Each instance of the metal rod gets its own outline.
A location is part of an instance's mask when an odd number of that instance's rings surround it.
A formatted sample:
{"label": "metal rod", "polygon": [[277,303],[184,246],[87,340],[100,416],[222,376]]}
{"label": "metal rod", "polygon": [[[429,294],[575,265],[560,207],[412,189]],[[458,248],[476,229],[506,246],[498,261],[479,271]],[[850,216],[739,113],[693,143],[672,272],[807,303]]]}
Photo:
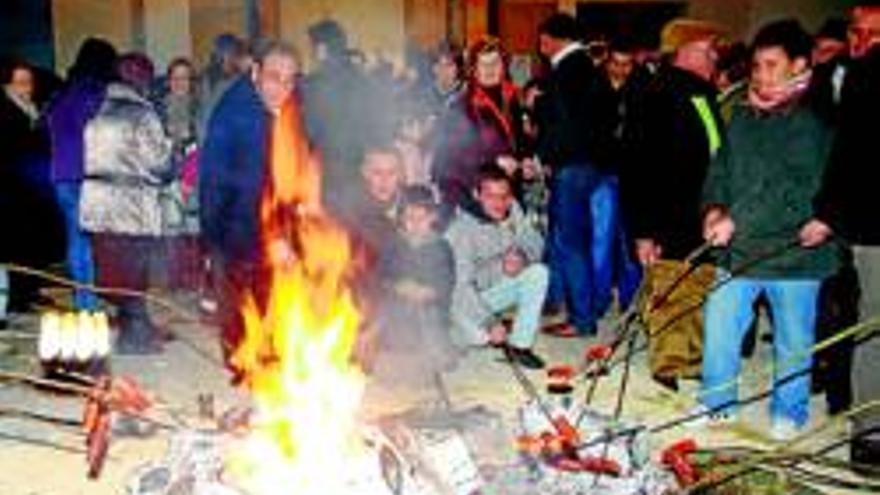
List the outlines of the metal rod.
{"label": "metal rod", "polygon": [[[585,406],[590,406],[601,375],[602,369],[607,366],[614,354],[622,343],[634,332],[632,323],[639,315],[638,300],[645,289],[644,279],[634,301],[618,319],[613,326],[613,332],[616,336],[614,341],[610,344],[611,352],[608,357],[597,362],[588,390],[585,396]],[[666,303],[672,292],[687,278],[692,274],[697,266],[693,263],[709,250],[713,246],[707,241],[689,253],[685,258],[684,262],[687,267],[664,291],[648,303],[648,312],[654,312]],[[576,424],[579,425],[584,415],[583,410]],[[622,328],[621,333],[616,331]]]}
{"label": "metal rod", "polygon": [[[613,422],[616,424],[622,413],[630,375],[632,358],[635,345],[636,335],[633,331],[628,339],[626,361],[626,365],[622,374],[620,386],[617,394],[617,398],[613,415]],[[601,459],[607,458],[611,441],[604,442]],[[597,471],[594,476],[593,486],[596,487],[602,474],[602,471]]]}
{"label": "metal rod", "polygon": [[[736,277],[746,272],[756,265],[776,258],[799,246],[799,241],[795,239],[775,247],[763,252],[735,267],[730,272],[730,276],[712,285],[700,298],[700,300],[666,320],[666,323],[653,334],[652,338],[656,338],[666,332],[670,331],[676,327],[672,324],[692,312],[702,308],[709,296],[727,284]],[[624,359],[619,359],[609,364],[609,372],[622,363]],[[637,348],[635,352],[637,354],[648,350],[650,344],[647,343]]]}
{"label": "metal rod", "polygon": [[515,360],[508,345],[502,344],[501,346],[505,359],[517,381],[526,394],[532,400],[536,403],[540,411],[550,423],[553,428],[558,430],[551,412],[549,408],[534,385]]}
{"label": "metal rod", "polygon": [[12,408],[0,407],[0,416],[18,417],[48,423],[56,426],[76,429],[81,431],[82,423],[79,419],[73,419],[51,416],[40,413],[17,409]]}
{"label": "metal rod", "polygon": [[92,391],[92,387],[88,386],[65,382],[48,378],[39,377],[23,373],[4,370],[0,370],[0,381],[11,381],[41,387],[51,388],[57,391],[73,393],[79,395],[88,396]]}
{"label": "metal rod", "polygon": [[67,453],[80,454],[86,454],[85,450],[81,448],[64,445],[44,440],[12,434],[4,432],[0,432],[0,439],[7,440],[28,445],[47,448]]}

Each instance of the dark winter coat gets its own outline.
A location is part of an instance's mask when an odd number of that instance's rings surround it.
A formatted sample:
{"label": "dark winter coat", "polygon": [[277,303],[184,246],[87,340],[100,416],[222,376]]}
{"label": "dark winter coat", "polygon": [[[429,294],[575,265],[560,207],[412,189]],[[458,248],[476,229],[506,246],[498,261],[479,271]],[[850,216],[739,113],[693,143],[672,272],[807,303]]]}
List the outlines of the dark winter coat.
{"label": "dark winter coat", "polygon": [[[438,236],[418,242],[398,234],[383,257],[380,275],[385,290],[381,310],[383,317],[380,340],[385,349],[426,353],[426,357],[433,351],[442,351],[436,346],[450,346],[449,329],[449,317],[450,301],[454,284],[454,262],[451,248],[446,240]],[[404,281],[408,281],[430,289],[435,293],[435,300],[423,303],[414,303],[396,292],[395,286]]]}
{"label": "dark winter coat", "polygon": [[368,143],[375,135],[390,138],[386,117],[395,113],[388,108],[390,103],[383,92],[375,91],[373,84],[356,65],[346,60],[330,58],[304,79],[302,83],[302,95],[304,99],[304,117],[307,131],[310,138],[321,155],[324,172],[325,198],[333,202],[342,189],[359,180],[358,167]]}
{"label": "dark winter coat", "polygon": [[615,113],[614,103],[609,100],[602,89],[602,77],[585,50],[579,49],[564,57],[550,74],[546,87],[546,93],[537,99],[535,111],[539,130],[537,153],[543,162],[557,168],[575,164],[582,165],[588,164],[602,168],[610,164],[607,154],[612,142]]}
{"label": "dark winter coat", "polygon": [[645,238],[653,239],[661,245],[664,258],[681,259],[703,242],[700,211],[702,186],[714,151],[706,127],[694,101],[701,101],[711,114],[718,132],[714,135],[720,140],[722,122],[717,107],[715,90],[710,84],[690,73],[674,67],[665,67],[647,87],[641,103],[636,108],[638,113],[634,118],[634,153],[630,168],[621,180],[625,212],[634,239]]}
{"label": "dark winter coat", "polygon": [[240,77],[226,92],[212,113],[203,147],[200,153],[199,172],[200,228],[207,245],[230,261],[256,262],[260,255],[259,203],[264,182],[272,119],[249,77]]}
{"label": "dark winter coat", "polygon": [[488,89],[475,85],[461,94],[461,98],[449,110],[440,125],[436,154],[434,158],[432,176],[439,185],[445,203],[452,205],[460,204],[471,192],[475,184],[479,169],[483,164],[495,162],[496,158],[502,155],[517,156],[523,139],[522,126],[522,110],[516,89],[511,83],[503,83],[500,87]]}
{"label": "dark winter coat", "polygon": [[51,102],[47,111],[47,121],[51,136],[52,154],[52,177],[55,182],[78,181],[82,179],[84,164],[84,144],[83,140],[86,124],[98,111],[104,99],[107,84],[87,77],[70,82]]}
{"label": "dark winter coat", "polygon": [[[832,131],[813,110],[801,102],[792,102],[790,107],[764,113],[745,105],[736,107],[726,135],[725,143],[709,170],[704,193],[704,206],[717,204],[727,207],[738,229],[722,264],[737,267],[766,253],[796,240],[800,227],[813,216],[812,201],[819,189],[828,159],[832,137]],[[839,247],[832,242],[814,249],[794,249],[750,267],[744,276],[775,278],[806,278],[821,279],[836,272],[839,264]]]}
{"label": "dark winter coat", "polygon": [[877,120],[880,115],[880,46],[876,46],[862,59],[852,64],[845,81],[843,89],[840,125],[822,190],[816,201],[818,217],[830,224],[835,231],[853,243],[867,245],[880,245],[880,217],[877,213],[877,174],[880,163],[878,148]]}
{"label": "dark winter coat", "polygon": [[46,130],[39,121],[34,121],[10,99],[0,86],[0,223],[4,230],[4,242],[0,243],[0,262],[11,261],[28,264],[43,263],[60,259],[63,241],[63,232],[49,176],[49,146]]}

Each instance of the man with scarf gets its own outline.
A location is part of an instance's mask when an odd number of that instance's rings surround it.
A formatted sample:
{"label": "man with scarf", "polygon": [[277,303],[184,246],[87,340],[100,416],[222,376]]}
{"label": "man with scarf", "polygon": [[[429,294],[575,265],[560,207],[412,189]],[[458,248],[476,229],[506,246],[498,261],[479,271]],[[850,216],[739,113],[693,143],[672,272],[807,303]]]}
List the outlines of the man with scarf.
{"label": "man with scarf", "polygon": [[[811,348],[814,343],[817,297],[822,279],[836,272],[839,262],[838,246],[828,243],[819,247],[797,246],[799,230],[813,216],[812,201],[820,186],[831,146],[831,132],[804,100],[811,76],[809,64],[812,41],[796,20],[782,20],[764,26],[754,38],[751,82],[746,101],[735,109],[723,146],[708,171],[703,200],[703,237],[715,246],[726,248],[721,254],[720,277],[726,283],[711,293],[704,309],[705,318],[701,400],[711,423],[731,420],[735,411],[742,339],[753,317],[753,302],[765,293],[773,316],[775,373],[770,409],[772,438],[782,441],[792,438],[806,425],[809,418]],[[770,250],[782,250],[778,256],[768,259],[731,279],[725,269],[742,265]]]}
{"label": "man with scarf", "polygon": [[437,154],[433,164],[432,174],[438,185],[444,206],[448,209],[470,202],[480,167],[487,162],[495,162],[513,177],[519,166],[517,159],[521,150],[522,137],[521,120],[522,111],[516,89],[509,78],[507,67],[507,55],[498,39],[489,37],[477,41],[469,50],[467,72],[468,78],[466,88],[452,105],[441,124],[436,144]]}

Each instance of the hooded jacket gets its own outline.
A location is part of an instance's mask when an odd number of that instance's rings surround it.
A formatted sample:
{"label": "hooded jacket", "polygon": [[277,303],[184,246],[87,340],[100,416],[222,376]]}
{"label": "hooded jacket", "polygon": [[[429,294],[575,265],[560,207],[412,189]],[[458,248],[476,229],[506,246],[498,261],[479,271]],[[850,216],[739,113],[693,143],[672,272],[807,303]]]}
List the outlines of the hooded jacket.
{"label": "hooded jacket", "polygon": [[455,261],[455,283],[452,296],[452,307],[451,314],[454,322],[460,325],[476,325],[482,327],[489,323],[493,314],[481,299],[480,293],[502,281],[506,276],[503,271],[503,258],[508,251],[515,248],[520,250],[525,255],[528,264],[540,261],[543,251],[544,242],[541,236],[532,226],[517,203],[513,203],[507,218],[502,221],[495,221],[487,217],[476,204],[471,210],[460,209],[455,219],[450,225],[446,233],[446,237],[452,248]]}

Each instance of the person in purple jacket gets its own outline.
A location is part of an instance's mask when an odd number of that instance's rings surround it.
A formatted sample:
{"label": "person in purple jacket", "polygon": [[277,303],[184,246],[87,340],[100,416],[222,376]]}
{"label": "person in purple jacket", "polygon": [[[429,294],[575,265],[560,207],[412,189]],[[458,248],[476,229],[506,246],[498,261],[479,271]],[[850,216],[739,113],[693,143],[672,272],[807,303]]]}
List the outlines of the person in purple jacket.
{"label": "person in purple jacket", "polygon": [[[103,102],[107,84],[115,77],[116,51],[112,45],[98,38],[89,38],[81,45],[74,63],[69,70],[66,84],[53,99],[47,111],[47,120],[51,141],[51,178],[54,184],[58,205],[64,220],[67,241],[66,258],[68,273],[73,280],[81,284],[93,284],[95,275],[90,238],[79,226],[79,197],[83,178],[84,148],[84,130],[87,123],[97,112]],[[97,310],[98,300],[93,291],[78,288],[74,295],[74,307],[80,310]]]}

